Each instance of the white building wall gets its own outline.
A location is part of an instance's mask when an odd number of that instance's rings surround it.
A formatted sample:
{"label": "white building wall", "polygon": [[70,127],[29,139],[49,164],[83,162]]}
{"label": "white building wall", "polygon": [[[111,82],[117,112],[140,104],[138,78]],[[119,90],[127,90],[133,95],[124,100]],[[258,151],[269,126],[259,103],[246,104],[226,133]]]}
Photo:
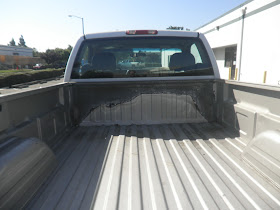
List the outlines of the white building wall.
{"label": "white building wall", "polygon": [[13,46],[0,45],[0,55],[11,55],[11,56],[15,55],[22,56],[33,57],[33,50],[30,48],[23,47]]}
{"label": "white building wall", "polygon": [[263,79],[264,71],[267,71],[267,78],[266,83],[269,84],[276,85],[280,84],[280,65],[279,67],[280,56],[280,5],[274,7],[263,12],[245,19],[244,30],[243,49],[241,77],[241,81],[246,81],[251,82],[262,83]]}
{"label": "white building wall", "polygon": [[241,37],[241,21],[234,23],[230,26],[230,29],[226,27],[221,28],[218,30],[216,30],[205,35],[210,44],[211,48],[215,48],[233,45],[235,45],[241,40],[239,40]]}
{"label": "white building wall", "polygon": [[[280,68],[278,71],[278,60],[280,57],[280,32],[280,0],[249,0],[213,21],[195,30],[204,33],[214,51],[220,72],[221,78],[228,79],[229,72],[227,68],[224,67],[225,51],[225,47],[228,46],[237,45],[236,67],[239,68],[241,47],[242,17],[242,9],[246,9],[246,13],[244,21],[243,41],[240,77],[240,81],[258,83],[262,83],[263,79],[264,71],[267,71],[267,84],[276,85],[280,84]],[[270,4],[274,7],[268,8]],[[217,30],[217,25],[220,28]]]}

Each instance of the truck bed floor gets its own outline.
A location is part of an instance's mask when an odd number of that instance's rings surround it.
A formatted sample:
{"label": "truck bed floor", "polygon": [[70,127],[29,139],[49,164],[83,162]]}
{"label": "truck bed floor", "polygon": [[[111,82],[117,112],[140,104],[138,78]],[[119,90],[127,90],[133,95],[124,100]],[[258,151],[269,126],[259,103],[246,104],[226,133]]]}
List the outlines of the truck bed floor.
{"label": "truck bed floor", "polygon": [[195,124],[137,125],[127,126],[80,126],[55,149],[58,162],[58,167],[27,206],[28,209],[146,209],[268,209],[280,207],[280,196],[279,189],[271,184],[256,171],[243,161],[241,155],[247,142],[215,123]]}

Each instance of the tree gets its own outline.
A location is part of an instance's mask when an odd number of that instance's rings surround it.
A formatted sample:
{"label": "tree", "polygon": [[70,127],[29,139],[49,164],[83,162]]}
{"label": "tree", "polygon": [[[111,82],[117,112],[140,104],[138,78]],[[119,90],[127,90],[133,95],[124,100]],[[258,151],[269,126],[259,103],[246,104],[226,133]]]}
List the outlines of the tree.
{"label": "tree", "polygon": [[13,39],[9,42],[8,46],[16,46],[16,44],[14,38],[11,38]]}
{"label": "tree", "polygon": [[33,57],[40,57],[40,54],[36,48],[33,48]]}
{"label": "tree", "polygon": [[21,38],[20,36],[18,46],[25,47],[27,47],[25,41],[23,37],[23,35],[21,35]]}
{"label": "tree", "polygon": [[67,51],[68,50],[70,54],[73,48],[71,45],[68,45]]}
{"label": "tree", "polygon": [[56,48],[55,50],[57,54],[58,54],[60,59],[59,58],[59,62],[64,62],[66,63],[70,55],[71,51],[70,52],[68,48],[66,49]]}
{"label": "tree", "polygon": [[47,64],[53,64],[61,59],[60,55],[59,55],[58,51],[49,49],[44,53],[41,53],[40,57],[45,60]]}
{"label": "tree", "polygon": [[45,60],[48,63],[46,64],[59,65],[63,64],[65,65],[68,59],[72,49],[72,46],[69,45],[67,49],[64,49],[58,48],[45,50],[47,51],[43,53],[39,53],[41,58]]}

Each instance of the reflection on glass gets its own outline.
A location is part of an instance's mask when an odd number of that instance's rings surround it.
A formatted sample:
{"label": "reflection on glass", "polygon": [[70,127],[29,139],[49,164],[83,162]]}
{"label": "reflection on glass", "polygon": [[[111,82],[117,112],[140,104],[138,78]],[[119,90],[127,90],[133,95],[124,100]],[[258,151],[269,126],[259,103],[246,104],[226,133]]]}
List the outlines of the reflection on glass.
{"label": "reflection on glass", "polygon": [[213,70],[206,51],[201,41],[197,38],[151,37],[138,37],[132,38],[114,38],[86,40],[83,42],[80,48],[74,64],[71,78],[115,78],[138,77],[189,76],[213,75]]}

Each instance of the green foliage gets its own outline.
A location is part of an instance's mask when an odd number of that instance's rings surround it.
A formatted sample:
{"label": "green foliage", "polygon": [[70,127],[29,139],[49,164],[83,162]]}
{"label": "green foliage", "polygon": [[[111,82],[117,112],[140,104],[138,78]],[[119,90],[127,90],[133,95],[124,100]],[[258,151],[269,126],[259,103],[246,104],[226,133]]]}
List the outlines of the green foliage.
{"label": "green foliage", "polygon": [[71,45],[68,45],[67,51],[68,50],[70,54],[73,48]]}
{"label": "green foliage", "polygon": [[1,70],[0,73],[0,78],[1,78],[11,75],[22,73],[29,73],[34,70],[30,69],[17,69],[19,70],[15,69],[7,69],[5,70]]}
{"label": "green foliage", "polygon": [[20,36],[18,46],[25,47],[27,47],[25,41],[23,37],[23,35],[21,35],[21,38]]}
{"label": "green foliage", "polygon": [[[5,64],[2,64],[0,61],[0,70],[6,70],[9,69],[9,66]],[[0,72],[1,72],[2,71],[0,71]]]}
{"label": "green foliage", "polygon": [[13,39],[9,42],[8,46],[16,46],[16,44],[14,38],[11,38]]}
{"label": "green foliage", "polygon": [[72,50],[72,46],[69,45],[67,49],[64,49],[58,48],[45,50],[47,51],[43,53],[40,53],[40,57],[45,60],[47,64],[51,64],[54,65],[60,63],[66,63]]}
{"label": "green foliage", "polygon": [[40,54],[36,48],[33,48],[33,57],[40,57]]}
{"label": "green foliage", "polygon": [[60,55],[54,50],[47,49],[45,53],[41,53],[40,57],[45,60],[47,64],[52,64],[58,60],[60,60],[60,56],[59,58]]}
{"label": "green foliage", "polygon": [[57,77],[63,75],[65,69],[64,68],[62,69],[56,69],[36,70],[27,70],[20,72],[10,71],[10,73],[7,73],[7,70],[5,73],[1,74],[2,71],[0,71],[0,87],[11,87],[12,85],[29,82],[37,80],[39,80]]}

